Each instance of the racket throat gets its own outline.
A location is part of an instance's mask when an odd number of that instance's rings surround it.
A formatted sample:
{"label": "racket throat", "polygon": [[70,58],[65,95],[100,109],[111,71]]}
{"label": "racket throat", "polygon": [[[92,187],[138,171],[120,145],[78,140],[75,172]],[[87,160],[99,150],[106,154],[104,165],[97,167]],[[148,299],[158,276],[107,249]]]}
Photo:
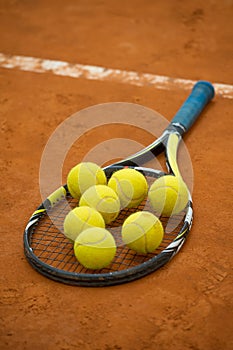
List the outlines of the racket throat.
{"label": "racket throat", "polygon": [[168,169],[169,172],[178,177],[182,177],[179,170],[177,162],[177,153],[179,145],[181,139],[181,135],[178,133],[173,132],[169,134],[167,141],[165,154],[166,160],[166,165]]}

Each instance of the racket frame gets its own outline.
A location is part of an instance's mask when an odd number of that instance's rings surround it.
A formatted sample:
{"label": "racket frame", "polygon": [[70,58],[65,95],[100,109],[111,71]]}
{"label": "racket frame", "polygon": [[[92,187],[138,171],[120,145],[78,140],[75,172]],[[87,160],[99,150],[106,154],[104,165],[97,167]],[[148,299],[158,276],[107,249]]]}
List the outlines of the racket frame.
{"label": "racket frame", "polygon": [[[169,261],[178,253],[185,241],[191,228],[193,216],[193,212],[191,195],[189,193],[189,201],[187,205],[187,209],[183,224],[174,240],[164,249],[157,255],[139,265],[131,267],[127,269],[105,273],[75,273],[59,269],[45,263],[35,255],[31,246],[31,235],[33,235],[33,230],[38,223],[42,216],[47,214],[49,209],[55,205],[69,193],[66,185],[61,187],[47,198],[37,209],[31,216],[24,232],[24,250],[26,258],[35,270],[47,277],[54,280],[68,284],[84,286],[103,286],[114,285],[129,282],[147,275],[161,267]],[[166,162],[169,173],[176,176],[180,176],[177,161],[177,154],[178,146],[183,134],[189,129],[198,117],[204,108],[214,96],[214,88],[211,83],[204,81],[199,81],[194,86],[189,96],[175,115],[168,127],[159,139],[144,149],[131,156],[126,159],[104,169],[109,178],[111,171],[115,171],[124,167],[132,167],[146,175],[147,172],[153,172],[158,176],[169,175],[165,173],[146,168],[140,166],[165,151]],[[169,140],[171,140],[171,146],[169,146]]]}

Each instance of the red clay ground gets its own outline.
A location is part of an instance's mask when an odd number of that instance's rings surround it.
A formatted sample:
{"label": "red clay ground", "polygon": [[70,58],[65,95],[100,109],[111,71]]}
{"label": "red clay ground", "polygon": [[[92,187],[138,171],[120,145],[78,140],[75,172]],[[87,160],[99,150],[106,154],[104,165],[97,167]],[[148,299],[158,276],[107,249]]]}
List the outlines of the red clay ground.
{"label": "red clay ground", "polygon": [[[231,183],[232,159],[232,134],[231,130],[233,102],[217,96],[190,132],[185,141],[192,158],[195,177],[193,194],[195,214],[195,221],[188,241],[173,261],[158,271],[138,281],[116,287],[100,288],[85,288],[68,286],[54,282],[40,275],[31,268],[24,257],[22,239],[24,227],[30,215],[40,201],[38,174],[43,149],[50,135],[60,123],[73,113],[85,107],[103,102],[122,101],[135,102],[157,110],[170,120],[188,93],[181,90],[173,91],[157,90],[153,88],[58,77],[51,74],[40,74],[1,69],[0,74],[1,137],[0,141],[2,149],[1,164],[2,191],[1,196],[1,295],[0,306],[1,332],[0,349],[68,350],[72,349],[95,350],[189,349],[196,350],[229,350],[233,348],[232,309],[232,224],[232,188],[226,187]],[[233,6],[232,1],[126,1],[51,1],[0,1],[0,52],[68,61],[192,79],[207,79],[216,82],[232,84],[232,24]],[[82,157],[77,154],[77,163]],[[148,137],[143,143],[152,141]]]}

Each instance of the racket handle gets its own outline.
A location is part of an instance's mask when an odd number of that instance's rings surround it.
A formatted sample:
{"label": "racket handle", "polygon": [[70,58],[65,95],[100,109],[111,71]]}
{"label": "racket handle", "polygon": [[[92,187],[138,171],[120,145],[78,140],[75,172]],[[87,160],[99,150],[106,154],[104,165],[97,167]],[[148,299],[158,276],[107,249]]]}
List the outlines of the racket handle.
{"label": "racket handle", "polygon": [[187,131],[193,124],[200,114],[204,108],[211,100],[214,96],[214,89],[213,85],[209,82],[205,81],[198,81],[194,86],[191,93],[187,99],[175,115],[171,122],[171,125],[175,125],[179,124]]}

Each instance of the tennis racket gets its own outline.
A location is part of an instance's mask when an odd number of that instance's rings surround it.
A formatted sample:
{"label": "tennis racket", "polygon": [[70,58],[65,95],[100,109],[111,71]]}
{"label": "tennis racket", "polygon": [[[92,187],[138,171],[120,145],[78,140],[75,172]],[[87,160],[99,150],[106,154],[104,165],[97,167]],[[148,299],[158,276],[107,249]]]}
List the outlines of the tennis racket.
{"label": "tennis racket", "polygon": [[[124,245],[121,239],[121,228],[124,221],[132,212],[144,210],[153,212],[147,199],[136,208],[122,209],[116,220],[106,227],[114,236],[117,247],[117,252],[114,260],[108,267],[101,270],[90,270],[83,267],[76,259],[73,250],[73,244],[63,235],[63,221],[68,212],[77,205],[77,201],[71,197],[66,184],[51,194],[34,212],[28,222],[24,234],[24,251],[27,259],[33,268],[45,276],[54,280],[68,284],[84,286],[104,286],[115,285],[135,280],[151,273],[168,262],[177,254],[184,243],[191,228],[193,216],[192,200],[190,193],[188,204],[183,212],[170,218],[160,217],[165,233],[163,241],[156,251],[145,255],[136,253]],[[158,178],[167,174],[180,176],[177,160],[177,150],[182,136],[192,125],[205,107],[214,96],[214,88],[210,82],[200,81],[194,85],[190,95],[178,111],[167,128],[157,140],[142,150],[124,160],[103,168],[108,179],[114,172],[125,167],[133,167],[146,177],[149,186]],[[148,168],[141,166],[154,157],[163,152],[165,153],[167,168],[168,172]]]}

